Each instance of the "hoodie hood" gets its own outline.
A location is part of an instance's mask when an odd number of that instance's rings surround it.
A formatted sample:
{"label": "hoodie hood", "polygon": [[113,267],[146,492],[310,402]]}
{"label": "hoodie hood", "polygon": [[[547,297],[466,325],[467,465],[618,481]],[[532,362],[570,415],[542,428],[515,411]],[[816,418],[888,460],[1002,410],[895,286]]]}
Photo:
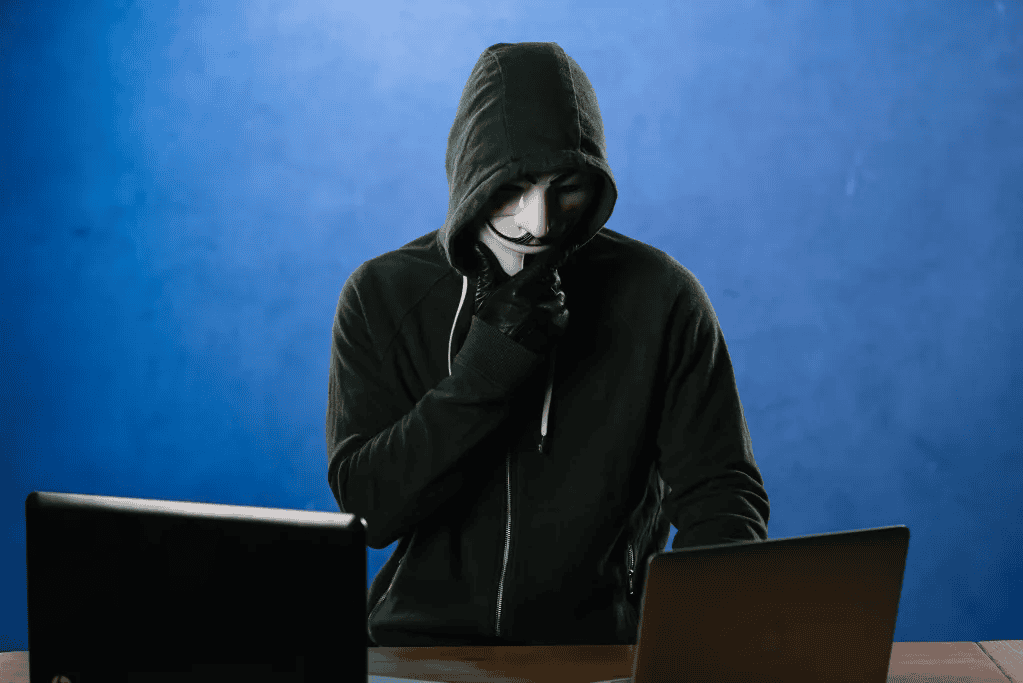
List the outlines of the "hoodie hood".
{"label": "hoodie hood", "polygon": [[593,202],[563,247],[565,258],[589,241],[610,217],[618,195],[607,159],[602,120],[593,88],[580,66],[555,43],[527,42],[514,44],[500,43],[485,49],[476,64],[463,91],[448,139],[445,167],[449,188],[449,205],[446,220],[440,231],[440,241],[449,262],[463,277],[476,273],[476,258],[471,247],[476,238],[471,229],[497,188],[523,174],[541,175],[563,168],[586,169],[594,175],[596,192]]}

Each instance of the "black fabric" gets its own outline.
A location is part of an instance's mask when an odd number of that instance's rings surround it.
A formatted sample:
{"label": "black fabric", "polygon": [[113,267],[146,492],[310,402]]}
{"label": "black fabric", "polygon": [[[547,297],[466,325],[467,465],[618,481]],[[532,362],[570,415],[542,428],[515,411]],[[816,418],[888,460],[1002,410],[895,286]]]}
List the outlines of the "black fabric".
{"label": "black fabric", "polygon": [[[334,321],[327,410],[328,482],[341,510],[366,519],[368,546],[380,549],[398,541],[397,548],[373,581],[367,600],[368,633],[375,645],[554,644],[634,643],[647,557],[666,546],[670,522],[678,528],[673,548],[766,539],[770,505],[754,456],[724,337],[705,291],[692,273],[664,252],[605,227],[617,197],[593,89],[577,64],[552,42],[488,47],[469,76],[451,131],[446,163],[451,194],[444,226],[360,266],[343,285]],[[542,174],[566,167],[586,169],[601,181],[598,201],[573,233],[560,276],[571,318],[549,362],[473,315],[477,279],[472,228],[496,187],[523,173]],[[550,361],[554,364],[546,452],[538,450]],[[462,308],[463,274],[469,279]]]}

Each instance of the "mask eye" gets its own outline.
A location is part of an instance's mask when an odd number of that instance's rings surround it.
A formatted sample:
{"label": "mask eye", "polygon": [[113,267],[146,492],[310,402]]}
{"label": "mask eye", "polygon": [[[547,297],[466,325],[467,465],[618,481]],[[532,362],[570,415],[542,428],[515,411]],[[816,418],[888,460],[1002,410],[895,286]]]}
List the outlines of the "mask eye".
{"label": "mask eye", "polygon": [[523,190],[519,188],[505,186],[499,189],[494,195],[492,201],[492,206],[495,210],[505,207],[510,204],[518,201],[521,197]]}

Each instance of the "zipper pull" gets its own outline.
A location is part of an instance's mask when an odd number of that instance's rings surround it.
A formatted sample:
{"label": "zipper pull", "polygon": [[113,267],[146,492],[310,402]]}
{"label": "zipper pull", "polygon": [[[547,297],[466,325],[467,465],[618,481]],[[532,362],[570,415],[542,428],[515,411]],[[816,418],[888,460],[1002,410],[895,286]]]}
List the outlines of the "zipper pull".
{"label": "zipper pull", "polygon": [[629,591],[629,595],[634,594],[633,579],[635,571],[634,566],[634,557],[631,542],[627,545],[628,553],[628,573]]}
{"label": "zipper pull", "polygon": [[538,453],[544,454],[545,452],[547,439],[547,435],[541,435],[538,445]]}

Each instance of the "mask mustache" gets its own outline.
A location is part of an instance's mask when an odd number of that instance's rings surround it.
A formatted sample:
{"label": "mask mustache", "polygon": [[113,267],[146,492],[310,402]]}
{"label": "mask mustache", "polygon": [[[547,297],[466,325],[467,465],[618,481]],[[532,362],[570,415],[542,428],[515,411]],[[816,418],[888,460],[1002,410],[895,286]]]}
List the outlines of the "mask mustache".
{"label": "mask mustache", "polygon": [[[555,243],[550,240],[539,238],[535,238],[529,231],[525,231],[523,235],[515,238],[509,237],[497,230],[491,223],[491,228],[502,238],[512,243],[520,245],[539,246],[546,246]],[[552,226],[548,233],[560,234],[567,231],[562,229],[564,226]]]}
{"label": "mask mustache", "polygon": [[[534,236],[527,231],[526,233],[518,238],[506,238],[511,242],[522,245],[526,245],[534,242]],[[541,245],[546,243],[542,240],[536,240],[537,243]]]}

